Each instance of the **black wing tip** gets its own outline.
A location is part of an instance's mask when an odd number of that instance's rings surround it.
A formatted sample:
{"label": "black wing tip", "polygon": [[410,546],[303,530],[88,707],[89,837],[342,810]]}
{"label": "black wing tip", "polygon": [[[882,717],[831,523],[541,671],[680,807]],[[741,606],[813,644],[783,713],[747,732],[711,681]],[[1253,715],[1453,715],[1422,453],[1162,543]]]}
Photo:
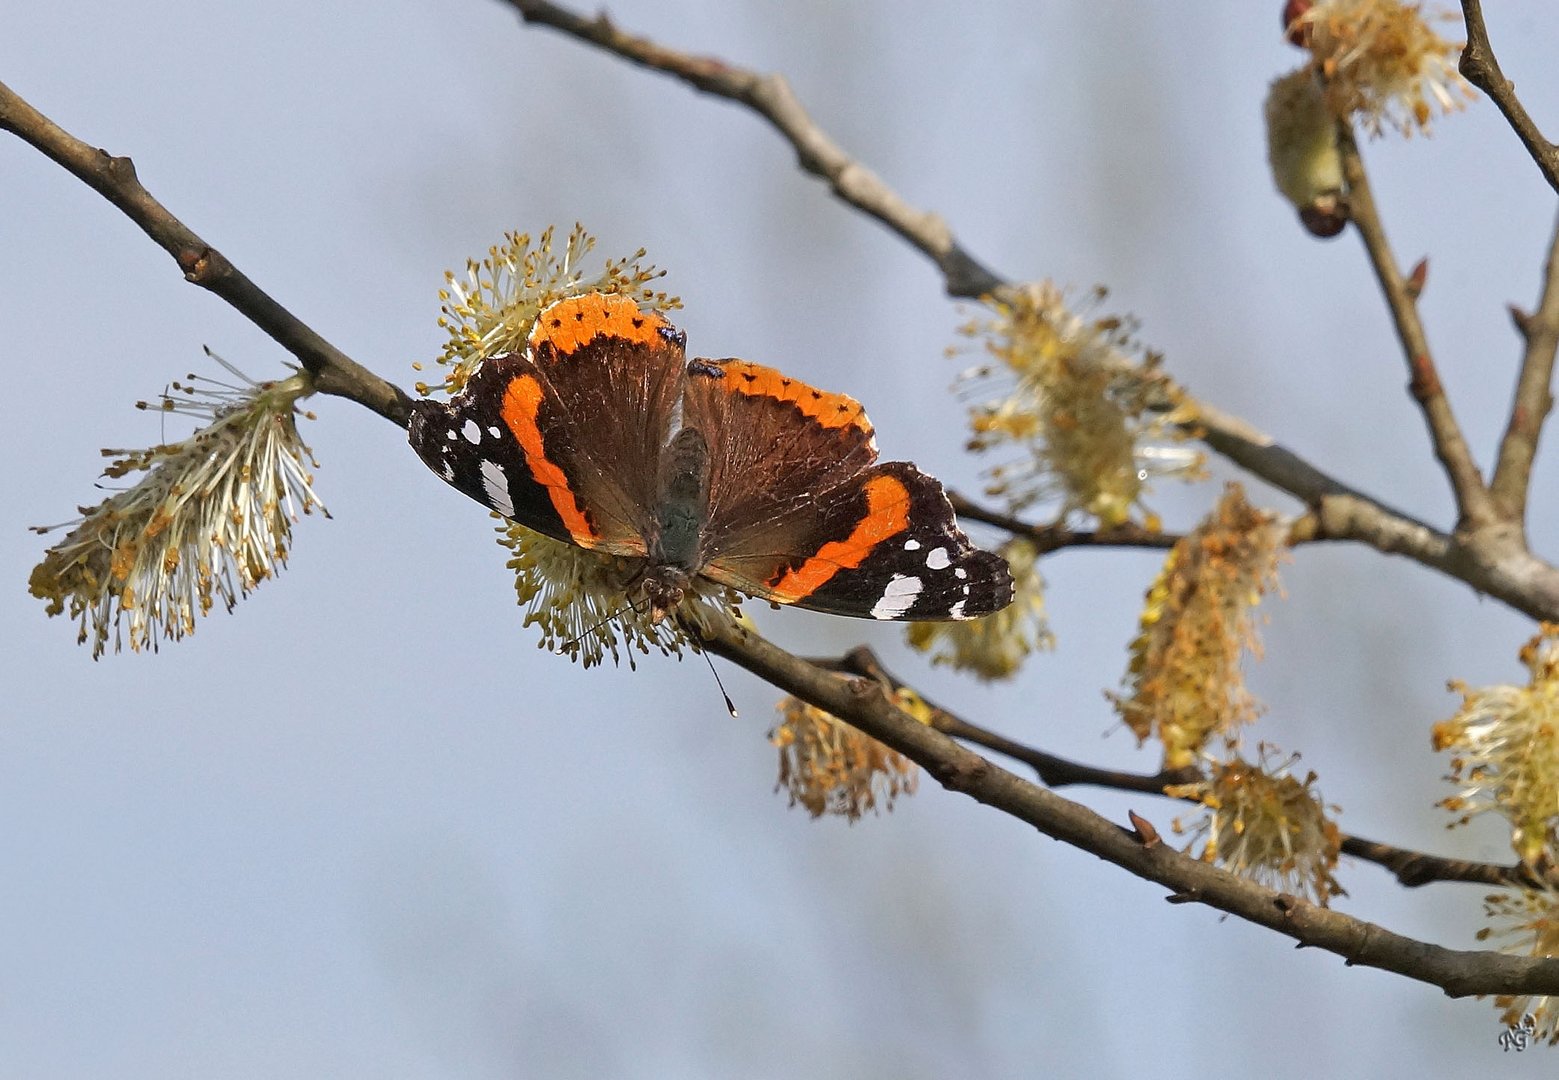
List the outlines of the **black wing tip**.
{"label": "black wing tip", "polygon": [[955,565],[963,569],[968,575],[964,601],[949,618],[957,621],[979,618],[1002,611],[1014,601],[1016,593],[1015,581],[1009,564],[1003,556],[971,545],[954,519],[953,532],[964,546]]}
{"label": "black wing tip", "polygon": [[970,547],[955,564],[968,574],[960,601],[956,601],[949,609],[948,618],[953,621],[971,620],[997,613],[1010,605],[1015,597],[1015,584],[1008,564],[1003,557],[994,553]]}
{"label": "black wing tip", "polygon": [[[1008,562],[1001,555],[975,547],[963,532],[941,482],[907,460],[881,463],[877,468],[903,481],[911,499],[911,526],[891,567],[897,577],[914,580],[915,600],[902,609],[890,603],[874,609],[873,617],[916,622],[966,621],[994,614],[1008,607],[1015,599],[1015,585]],[[906,560],[901,553],[914,553]],[[900,586],[901,596],[909,586]]]}

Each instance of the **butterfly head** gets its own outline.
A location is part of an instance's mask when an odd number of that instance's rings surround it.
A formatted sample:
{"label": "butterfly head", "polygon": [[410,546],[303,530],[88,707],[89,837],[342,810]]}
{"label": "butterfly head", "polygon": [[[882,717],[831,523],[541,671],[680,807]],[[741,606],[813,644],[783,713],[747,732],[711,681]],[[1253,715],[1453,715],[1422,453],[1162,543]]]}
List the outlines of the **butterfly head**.
{"label": "butterfly head", "polygon": [[650,605],[651,622],[658,624],[668,613],[680,606],[688,593],[691,579],[690,573],[684,568],[674,565],[659,564],[651,566],[645,574],[642,587],[644,594]]}

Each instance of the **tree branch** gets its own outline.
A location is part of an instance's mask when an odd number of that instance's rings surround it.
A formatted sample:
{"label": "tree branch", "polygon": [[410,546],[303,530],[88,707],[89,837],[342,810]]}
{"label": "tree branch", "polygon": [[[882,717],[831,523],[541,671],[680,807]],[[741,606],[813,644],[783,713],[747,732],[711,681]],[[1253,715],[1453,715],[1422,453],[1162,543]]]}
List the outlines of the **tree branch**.
{"label": "tree branch", "polygon": [[187,280],[216,294],[270,335],[313,375],[318,391],[354,400],[405,428],[409,417],[410,399],[402,390],[357,364],[272,298],[158,202],[140,183],[130,158],[113,156],[70,135],[0,82],[0,130],[11,131],[91,187],[119,209],[174,258]]}
{"label": "tree branch", "polygon": [[[1286,539],[1290,547],[1325,541],[1350,541],[1364,544],[1382,553],[1401,555],[1465,583],[1537,619],[1554,620],[1559,609],[1559,571],[1503,537],[1477,537],[1468,542],[1453,538],[1408,516],[1391,511],[1310,469],[1301,462],[1290,475],[1293,493],[1311,503],[1312,509],[1292,521]],[[1167,548],[1178,538],[1173,534],[1155,534],[1142,530],[1072,531],[1059,526],[1039,526],[973,503],[955,493],[949,493],[955,508],[960,515],[1036,541],[1042,554],[1075,546]],[[1290,452],[1272,446],[1272,459],[1282,470]],[[1316,476],[1323,481],[1312,487]]]}
{"label": "tree branch", "polygon": [[1559,886],[1559,882],[1544,877],[1522,864],[1511,865],[1454,859],[1410,850],[1349,835],[1343,835],[1341,849],[1344,854],[1375,863],[1389,870],[1404,887],[1417,887],[1436,882],[1461,882],[1503,887],[1553,889]]}
{"label": "tree branch", "polygon": [[1489,96],[1524,145],[1550,186],[1559,193],[1559,148],[1544,137],[1515,94],[1513,85],[1504,75],[1492,48],[1482,11],[1481,0],[1461,0],[1468,40],[1459,62],[1460,73],[1471,83]]}
{"label": "tree branch", "polygon": [[1018,518],[978,504],[955,492],[948,492],[949,500],[960,517],[983,522],[1030,541],[1041,555],[1072,547],[1142,548],[1168,550],[1180,539],[1180,535],[1151,530],[1132,523],[1102,530],[1074,530],[1058,524],[1044,526],[1030,524]]}
{"label": "tree branch", "polygon": [[1399,935],[1371,923],[1269,889],[1176,851],[1135,829],[1128,830],[1079,805],[1006,770],[896,708],[875,678],[842,679],[779,649],[754,632],[728,622],[713,629],[704,646],[797,697],[836,716],[921,765],[943,788],[965,795],[1033,826],[1041,833],[1088,852],[1169,889],[1171,903],[1199,902],[1295,939],[1302,946],[1317,947],[1343,957],[1348,964],[1379,968],[1440,987],[1452,998],[1476,994],[1559,994],[1559,959],[1515,957],[1495,952],[1454,950]]}
{"label": "tree branch", "polygon": [[1526,344],[1510,417],[1501,444],[1490,490],[1497,511],[1504,520],[1524,525],[1532,467],[1544,423],[1553,406],[1552,382],[1556,352],[1559,348],[1559,220],[1546,259],[1543,287],[1537,310],[1529,315],[1512,308],[1513,319]]}
{"label": "tree branch", "polygon": [[1459,518],[1457,531],[1473,531],[1492,522],[1493,517],[1484,483],[1437,374],[1416,303],[1416,289],[1410,288],[1392,254],[1349,121],[1338,121],[1338,139],[1347,187],[1350,219],[1364,243],[1371,264],[1386,300],[1410,370],[1409,390],[1423,412],[1433,448],[1452,487]]}
{"label": "tree branch", "polygon": [[1290,543],[1305,543],[1313,529],[1315,538],[1354,539],[1387,554],[1399,554],[1465,583],[1478,592],[1496,598],[1538,620],[1554,621],[1559,615],[1559,570],[1525,550],[1518,537],[1497,531],[1468,538],[1454,538],[1417,523],[1390,514],[1371,501],[1340,495],[1323,497],[1290,531]]}
{"label": "tree branch", "polygon": [[698,90],[744,104],[772,124],[795,148],[802,168],[825,181],[840,198],[878,220],[931,258],[941,270],[949,296],[975,299],[998,290],[1004,282],[960,247],[945,222],[935,214],[915,209],[868,169],[850,157],[809,115],[780,74],[761,75],[714,59],[681,53],[619,30],[603,12],[591,20],[544,0],[508,0],[526,21],[544,24],[643,66],[674,75]]}
{"label": "tree branch", "polygon": [[1193,768],[1166,770],[1151,775],[1125,771],[1109,770],[1076,762],[1015,741],[971,722],[935,703],[886,669],[872,649],[859,645],[838,658],[809,658],[805,662],[828,671],[871,678],[892,690],[910,688],[932,710],[931,726],[936,730],[994,751],[1030,766],[1043,783],[1052,788],[1081,784],[1162,796],[1164,786],[1198,781],[1202,775]]}

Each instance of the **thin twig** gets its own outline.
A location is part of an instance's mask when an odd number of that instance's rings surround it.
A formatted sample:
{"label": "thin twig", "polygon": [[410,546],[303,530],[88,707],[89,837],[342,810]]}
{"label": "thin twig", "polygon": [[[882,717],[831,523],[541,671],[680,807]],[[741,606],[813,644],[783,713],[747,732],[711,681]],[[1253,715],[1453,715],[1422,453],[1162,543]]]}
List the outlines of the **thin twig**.
{"label": "thin twig", "polygon": [[405,427],[411,401],[403,391],[353,361],[260,288],[158,202],[140,183],[131,160],[97,149],[66,132],[0,82],[0,129],[16,134],[105,197],[173,257],[186,279],[216,294],[256,324],[302,363],[315,379],[318,391],[349,398]]}
{"label": "thin twig", "polygon": [[974,502],[955,492],[948,492],[948,498],[959,516],[991,525],[1032,542],[1041,555],[1067,548],[1082,547],[1170,549],[1181,537],[1177,534],[1148,529],[1136,524],[1129,524],[1101,530],[1074,530],[1058,524],[1045,526],[1033,525],[1020,519]]}
{"label": "thin twig", "polygon": [[1499,109],[1535,162],[1549,185],[1559,192],[1559,147],[1544,137],[1515,94],[1513,84],[1504,76],[1492,47],[1482,12],[1481,0],[1461,0],[1468,39],[1459,62],[1459,70],[1468,81],[1486,93]]}
{"label": "thin twig", "polygon": [[744,104],[770,122],[795,148],[802,168],[826,181],[839,197],[884,224],[935,261],[942,272],[949,296],[977,298],[1001,289],[1003,281],[962,249],[940,216],[913,208],[871,171],[853,159],[814,122],[780,74],[761,75],[714,59],[681,53],[619,30],[604,13],[589,19],[544,0],[509,0],[527,22],[543,23],[641,65],[677,76],[699,90]]}
{"label": "thin twig", "polygon": [[1349,121],[1338,122],[1338,138],[1347,186],[1350,219],[1363,241],[1377,279],[1384,294],[1410,371],[1409,390],[1425,416],[1433,448],[1451,485],[1459,517],[1458,530],[1472,531],[1493,521],[1486,488],[1437,373],[1422,322],[1417,311],[1416,292],[1408,284],[1390,248]]}
{"label": "thin twig", "polygon": [[1436,882],[1464,882],[1491,886],[1545,889],[1559,889],[1559,879],[1547,879],[1522,864],[1511,865],[1454,859],[1410,850],[1349,835],[1343,835],[1341,849],[1345,854],[1378,864],[1392,872],[1400,884],[1407,887],[1417,887]]}
{"label": "thin twig", "polygon": [[875,678],[843,679],[789,654],[749,630],[729,622],[713,628],[703,645],[787,692],[838,717],[921,765],[936,782],[1029,824],[1046,835],[1093,854],[1170,890],[1170,899],[1204,904],[1345,958],[1348,963],[1382,969],[1442,988],[1452,998],[1476,994],[1559,994],[1559,959],[1515,957],[1492,951],[1459,951],[1406,937],[1348,915],[1267,888],[1160,843],[1145,843],[1140,827],[1128,829],[1007,770],[896,708]]}
{"label": "thin twig", "polygon": [[[931,710],[931,726],[944,733],[997,752],[1030,766],[1046,786],[1090,785],[1162,796],[1165,786],[1197,781],[1201,775],[1193,769],[1166,770],[1151,775],[1127,771],[1111,770],[1076,762],[1018,742],[967,720],[934,702],[915,689],[916,694]],[[914,689],[888,671],[870,647],[857,646],[838,658],[807,659],[808,664],[839,673],[873,678],[892,689]]]}
{"label": "thin twig", "polygon": [[[1183,534],[1154,530],[1132,523],[1107,529],[1091,530],[1072,529],[1062,524],[1036,525],[1015,516],[975,502],[954,491],[948,491],[948,498],[959,517],[981,522],[1030,541],[1041,555],[1069,548],[1134,548],[1167,551],[1183,539]],[[1341,536],[1326,534],[1318,513],[1308,512],[1294,519],[1285,542],[1290,547],[1346,539]]]}
{"label": "thin twig", "polygon": [[1509,421],[1501,442],[1490,490],[1498,514],[1507,521],[1524,525],[1531,474],[1542,428],[1553,406],[1552,380],[1559,341],[1559,221],[1549,247],[1541,296],[1536,311],[1528,315],[1511,308],[1517,327],[1526,343]]}

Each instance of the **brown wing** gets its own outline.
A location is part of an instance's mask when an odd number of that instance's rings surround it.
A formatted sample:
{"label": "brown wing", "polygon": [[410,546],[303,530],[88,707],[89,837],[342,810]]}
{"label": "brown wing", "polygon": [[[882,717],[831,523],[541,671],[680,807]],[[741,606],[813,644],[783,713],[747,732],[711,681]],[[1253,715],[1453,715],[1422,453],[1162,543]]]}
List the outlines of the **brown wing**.
{"label": "brown wing", "polygon": [[546,385],[535,420],[550,462],[556,463],[595,536],[580,545],[598,550],[643,553],[658,497],[658,461],[670,434],[684,366],[684,335],[661,316],[641,311],[630,297],[593,293],[556,302],[540,314],[530,337],[530,357]]}
{"label": "brown wing", "polygon": [[876,460],[873,431],[860,404],[848,396],[821,391],[770,368],[743,361],[695,359],[687,364],[682,423],[703,433],[709,446],[709,503],[701,554],[706,566],[740,555],[744,566],[755,566],[768,556],[776,572],[788,556],[834,525],[822,520],[827,508],[826,493],[855,477]]}
{"label": "brown wing", "polygon": [[658,461],[670,432],[684,367],[684,336],[659,315],[642,312],[629,297],[589,294],[560,301],[543,310],[530,336],[528,356],[509,355],[486,360],[465,389],[447,404],[420,403],[410,432],[413,445],[434,470],[465,493],[523,524],[585,548],[617,554],[644,555],[658,495]]}
{"label": "brown wing", "polygon": [[873,431],[858,402],[844,395],[828,393],[764,367],[740,361],[693,361],[688,363],[683,422],[704,432],[710,451],[709,515],[702,547],[703,576],[764,599],[840,615],[895,620],[971,619],[1006,607],[1014,594],[1009,569],[1001,557],[973,548],[957,526],[954,513],[939,483],[907,462],[877,463]]}

